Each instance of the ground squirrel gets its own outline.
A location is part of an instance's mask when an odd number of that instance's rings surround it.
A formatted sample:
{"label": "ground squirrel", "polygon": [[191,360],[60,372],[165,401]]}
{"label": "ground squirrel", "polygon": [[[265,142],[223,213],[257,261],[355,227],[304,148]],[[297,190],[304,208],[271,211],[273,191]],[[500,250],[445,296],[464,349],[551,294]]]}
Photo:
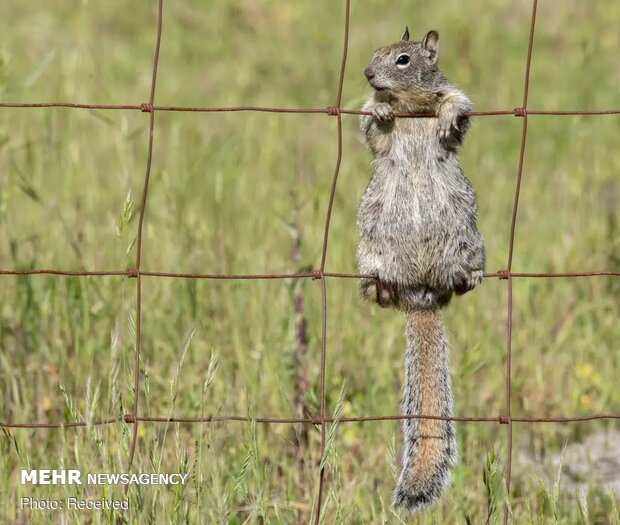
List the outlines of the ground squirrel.
{"label": "ground squirrel", "polygon": [[[374,91],[361,109],[373,115],[361,115],[360,125],[374,159],[372,178],[361,200],[358,212],[359,245],[357,254],[359,271],[377,279],[362,279],[360,285],[363,298],[384,307],[393,307],[403,311],[406,318],[405,382],[402,409],[404,415],[420,414],[448,417],[452,415],[452,398],[448,359],[448,343],[441,312],[454,294],[461,295],[481,282],[485,265],[484,241],[476,226],[477,206],[475,193],[459,165],[457,151],[468,128],[471,103],[465,94],[448,83],[438,67],[438,33],[430,30],[421,42],[410,42],[407,28],[400,42],[378,49],[364,73]],[[413,511],[427,507],[439,498],[450,484],[451,468],[457,458],[455,429],[452,421],[428,419],[406,419],[403,424],[404,434],[403,467],[393,495],[393,505]],[[394,113],[431,114],[434,118],[394,118]]]}

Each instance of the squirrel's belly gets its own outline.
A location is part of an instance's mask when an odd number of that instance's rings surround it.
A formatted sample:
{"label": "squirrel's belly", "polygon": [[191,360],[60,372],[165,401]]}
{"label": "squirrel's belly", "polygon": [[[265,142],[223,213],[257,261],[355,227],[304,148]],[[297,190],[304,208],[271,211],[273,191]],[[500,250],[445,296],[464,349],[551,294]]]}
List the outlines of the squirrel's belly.
{"label": "squirrel's belly", "polygon": [[403,228],[383,227],[379,221],[377,231],[369,236],[361,236],[358,251],[358,262],[361,273],[377,275],[384,280],[404,284],[430,286],[434,288],[449,286],[448,282],[444,282],[443,276],[449,274],[449,264],[444,255],[446,242],[449,242],[444,232],[414,228]]}
{"label": "squirrel's belly", "polygon": [[397,184],[390,189],[389,184],[379,188],[369,188],[360,205],[358,224],[360,232],[360,243],[358,251],[358,263],[361,273],[375,274],[388,281],[441,288],[450,284],[444,282],[443,276],[448,274],[449,264],[445,257],[446,247],[452,240],[453,234],[459,228],[450,213],[433,198],[433,191],[429,192],[427,188],[417,188],[412,184]]}

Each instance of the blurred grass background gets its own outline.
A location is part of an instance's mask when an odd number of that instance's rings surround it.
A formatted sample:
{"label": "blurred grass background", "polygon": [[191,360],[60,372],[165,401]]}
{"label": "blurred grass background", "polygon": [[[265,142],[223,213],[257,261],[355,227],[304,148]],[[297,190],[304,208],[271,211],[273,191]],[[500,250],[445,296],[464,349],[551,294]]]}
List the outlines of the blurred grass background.
{"label": "blurred grass background", "polygon": [[[324,115],[192,114],[156,113],[155,148],[144,230],[143,270],[212,273],[296,272],[318,267],[328,194],[336,155],[336,122]],[[298,409],[315,416],[319,408],[320,286],[314,281],[223,282],[143,278],[141,413],[155,416],[217,414],[294,417]],[[122,269],[134,266],[137,218],[146,158],[148,116],[139,112],[4,108],[0,113],[0,268]],[[157,105],[323,107],[334,105],[342,45],[343,1],[181,0],[166,3],[156,101]],[[127,278],[4,277],[0,289],[0,404],[2,421],[56,421],[120,416],[132,408],[135,281]],[[130,522],[307,523],[314,517],[321,429],[231,422],[206,425],[140,425],[135,471],[190,472],[188,486],[131,488]],[[3,101],[138,104],[148,100],[157,2],[52,1],[0,3],[0,97]],[[524,273],[619,269],[618,181],[620,120],[616,117],[530,117],[513,268]],[[514,280],[513,414],[536,417],[619,412],[618,279]],[[509,109],[520,105],[531,7],[527,0],[414,1],[353,0],[343,107],[358,109],[369,91],[361,73],[375,48],[398,39],[406,24],[417,38],[433,27],[441,34],[440,63],[447,77],[469,94],[478,110]],[[619,6],[618,2],[540,1],[528,106],[534,109],[603,109],[620,107]],[[349,416],[395,414],[399,409],[404,340],[401,316],[359,304],[355,280],[328,280],[327,410]],[[14,501],[26,493],[39,497],[121,497],[116,487],[23,487],[19,483],[20,468],[78,468],[90,472],[126,469],[131,427],[119,425],[60,430],[5,430],[2,436],[0,510],[3,522],[52,522],[51,513],[20,514]],[[512,490],[508,497],[515,523],[618,523],[616,498],[592,471],[586,497],[555,489],[553,463],[564,445],[619,426],[611,421],[554,425],[515,424]],[[400,447],[397,422],[339,424],[328,447],[324,523],[399,523],[403,519],[388,509]],[[453,302],[447,312],[456,412],[460,416],[497,415],[504,409],[506,283],[489,279],[475,292]],[[489,272],[505,267],[522,120],[504,116],[476,118],[460,157],[481,203],[479,225],[487,241]],[[493,523],[501,518],[507,439],[503,425],[457,423],[461,458],[451,491],[440,505],[411,523]],[[355,272],[356,208],[370,175],[370,161],[353,116],[344,116],[344,157],[334,206],[327,271]],[[66,519],[112,524],[115,514],[67,514]],[[302,345],[296,334],[301,322],[307,327]]]}

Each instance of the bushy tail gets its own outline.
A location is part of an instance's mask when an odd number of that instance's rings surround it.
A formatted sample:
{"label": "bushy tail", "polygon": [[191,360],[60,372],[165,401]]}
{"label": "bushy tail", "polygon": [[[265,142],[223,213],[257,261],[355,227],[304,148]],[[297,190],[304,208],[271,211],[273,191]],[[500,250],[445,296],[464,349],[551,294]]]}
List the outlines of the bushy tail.
{"label": "bushy tail", "polygon": [[[402,408],[404,415],[428,415],[448,417],[452,415],[452,398],[448,359],[448,343],[440,308],[411,310],[406,312],[406,333],[405,378]],[[408,419],[403,421],[404,439],[403,467],[393,495],[393,505],[412,512],[426,507],[434,503],[450,484],[451,474],[450,470],[457,457],[455,430],[453,421],[429,419]]]}

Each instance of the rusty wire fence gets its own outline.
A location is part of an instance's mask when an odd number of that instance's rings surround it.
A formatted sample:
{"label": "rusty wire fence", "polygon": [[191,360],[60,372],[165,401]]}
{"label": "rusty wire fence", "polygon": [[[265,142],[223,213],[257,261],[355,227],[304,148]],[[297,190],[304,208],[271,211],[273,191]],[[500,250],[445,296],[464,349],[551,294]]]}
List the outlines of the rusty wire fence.
{"label": "rusty wire fence", "polygon": [[[30,103],[0,103],[0,108],[47,108],[52,107],[107,110],[138,110],[149,114],[149,134],[146,166],[138,224],[135,267],[127,270],[95,271],[66,271],[59,269],[44,269],[20,270],[0,269],[0,275],[27,275],[44,274],[64,276],[123,276],[136,279],[136,331],[133,387],[134,395],[133,410],[120,418],[111,418],[87,422],[83,421],[51,423],[0,422],[1,428],[61,428],[111,424],[122,421],[133,425],[127,470],[132,468],[136,449],[139,422],[166,423],[204,423],[228,421],[250,421],[266,424],[313,424],[321,427],[320,457],[324,456],[326,443],[326,424],[337,421],[325,413],[325,385],[327,349],[327,278],[346,278],[375,277],[366,275],[329,272],[325,270],[331,217],[342,157],[342,115],[371,115],[367,112],[341,108],[342,94],[348,49],[350,10],[350,0],[344,0],[343,46],[339,78],[334,106],[323,108],[292,108],[245,106],[231,107],[187,107],[154,105],[163,21],[163,0],[158,0],[156,38],[153,60],[149,102],[137,105],[79,104],[60,102]],[[337,118],[337,156],[330,191],[325,221],[320,265],[317,270],[304,273],[274,274],[200,274],[141,271],[142,235],[150,179],[154,139],[155,117],[157,111],[190,112],[235,112],[244,111],[305,114],[324,114]],[[307,278],[320,281],[322,300],[322,313],[319,414],[313,417],[301,418],[255,417],[233,415],[201,417],[148,417],[140,415],[138,402],[140,383],[141,318],[142,276],[170,278],[229,280],[294,279]],[[509,494],[511,482],[513,423],[561,423],[608,419],[620,420],[620,413],[603,413],[586,416],[544,418],[520,417],[511,415],[511,369],[513,314],[513,278],[571,278],[605,276],[620,277],[620,271],[590,271],[563,273],[518,273],[512,271],[514,244],[527,135],[529,115],[599,115],[620,114],[620,109],[548,111],[528,109],[529,80],[538,0],[532,0],[528,45],[526,56],[522,104],[518,108],[493,111],[471,112],[471,116],[513,115],[522,119],[522,130],[509,236],[509,246],[506,267],[498,271],[485,274],[485,278],[496,278],[506,281],[508,294],[506,332],[505,403],[504,414],[482,417],[443,417],[424,414],[406,416],[398,415],[385,415],[338,418],[337,423],[414,419],[438,419],[462,422],[486,422],[506,425],[508,443],[505,473],[506,488]],[[315,523],[319,523],[323,500],[325,467],[317,464],[317,495],[314,516]],[[396,114],[397,118],[433,118],[427,114]],[[508,524],[510,516],[508,502],[504,502],[503,524]]]}

